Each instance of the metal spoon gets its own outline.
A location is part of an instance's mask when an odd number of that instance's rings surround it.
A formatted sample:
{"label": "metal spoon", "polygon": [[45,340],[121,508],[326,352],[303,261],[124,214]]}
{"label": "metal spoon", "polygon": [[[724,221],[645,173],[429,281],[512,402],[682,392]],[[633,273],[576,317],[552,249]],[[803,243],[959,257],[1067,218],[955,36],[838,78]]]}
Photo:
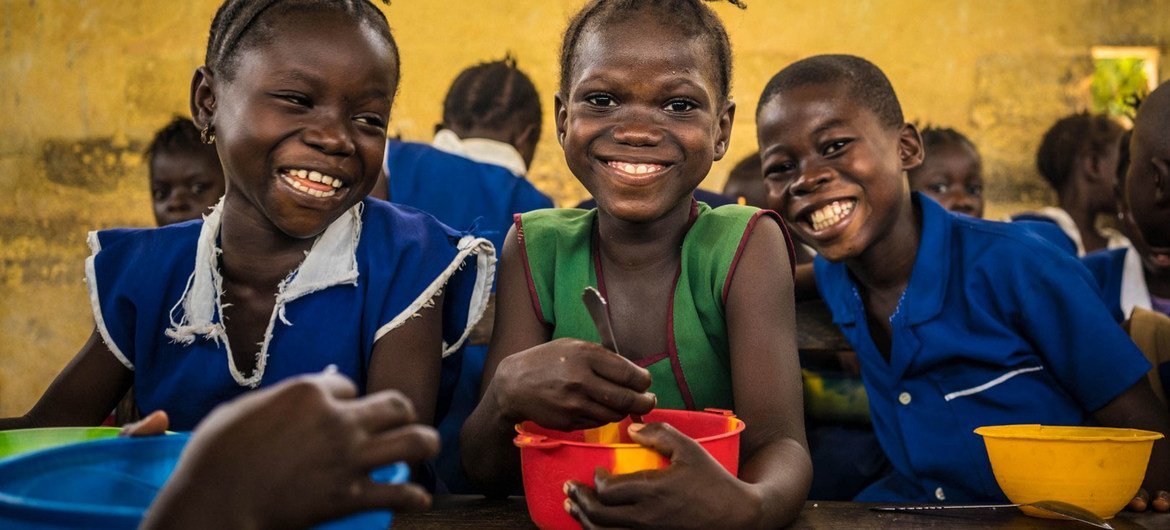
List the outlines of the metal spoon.
{"label": "metal spoon", "polygon": [[940,510],[963,509],[991,509],[1017,507],[1030,507],[1072,520],[1107,530],[1113,530],[1113,527],[1100,517],[1084,508],[1066,502],[1051,500],[1043,500],[1027,503],[972,505],[933,505],[911,506],[886,506],[870,507],[874,511],[900,511],[923,512]]}
{"label": "metal spoon", "polygon": [[[620,355],[616,342],[612,324],[609,314],[607,302],[598,290],[590,286],[586,286],[582,294],[582,298],[599,334],[604,347]],[[631,414],[631,419],[636,423],[643,423],[641,415]]]}

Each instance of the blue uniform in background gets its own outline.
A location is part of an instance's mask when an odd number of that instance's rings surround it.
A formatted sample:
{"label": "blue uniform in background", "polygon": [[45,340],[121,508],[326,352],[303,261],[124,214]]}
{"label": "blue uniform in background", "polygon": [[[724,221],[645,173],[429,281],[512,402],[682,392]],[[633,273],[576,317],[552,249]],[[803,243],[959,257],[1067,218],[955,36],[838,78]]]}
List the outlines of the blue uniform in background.
{"label": "blue uniform in background", "polygon": [[1091,422],[1090,415],[1144,377],[1151,366],[1116,323],[1100,299],[1090,274],[1075,258],[1022,227],[950,214],[930,199],[915,192],[913,200],[921,216],[922,235],[909,283],[891,320],[892,344],[888,362],[873,342],[858,287],[844,263],[831,263],[818,256],[814,262],[818,287],[836,322],[858,354],[877,436],[895,471],[864,490],[856,500],[880,502],[988,502],[1005,500],[993,476],[983,442],[972,430],[985,425],[1028,423],[1079,425]]}

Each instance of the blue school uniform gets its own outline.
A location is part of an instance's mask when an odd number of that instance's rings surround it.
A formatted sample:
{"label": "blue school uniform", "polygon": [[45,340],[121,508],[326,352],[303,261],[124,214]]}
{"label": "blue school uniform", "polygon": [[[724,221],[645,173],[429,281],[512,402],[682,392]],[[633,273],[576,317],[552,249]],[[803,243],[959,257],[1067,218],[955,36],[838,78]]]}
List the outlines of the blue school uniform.
{"label": "blue school uniform", "polygon": [[1148,310],[1155,310],[1145,279],[1145,275],[1140,255],[1131,247],[1101,250],[1084,256],[1081,260],[1094,277],[1106,303],[1117,322],[1125,321],[1136,307]]}
{"label": "blue school uniform", "polygon": [[1111,317],[1099,298],[1087,271],[1072,257],[1022,227],[950,214],[930,199],[915,192],[912,199],[921,215],[922,234],[910,281],[891,320],[892,344],[888,363],[872,341],[859,288],[844,263],[831,263],[818,256],[814,265],[819,290],[833,313],[833,318],[858,353],[877,436],[895,471],[863,491],[856,500],[884,502],[998,502],[1005,499],[993,476],[983,442],[972,430],[983,425],[1030,423],[1076,425],[1089,423],[1090,415],[1146,375],[1151,366]]}
{"label": "blue school uniform", "polygon": [[331,364],[364,388],[373,343],[429,304],[438,291],[445,288],[444,355],[458,348],[485,308],[495,255],[488,241],[452,231],[424,212],[367,198],[333,222],[316,240],[299,268],[279,285],[276,302],[253,372],[240,372],[233,361],[221,312],[222,281],[218,264],[222,203],[204,219],[156,229],[121,229],[91,232],[89,240],[94,254],[86,262],[87,281],[98,331],[111,351],[134,375],[134,391],[140,411],[167,410],[173,430],[190,430],[216,406],[254,388],[270,386],[289,377],[320,371]]}
{"label": "blue school uniform", "polygon": [[553,202],[522,177],[518,177],[503,167],[473,161],[467,158],[445,152],[425,144],[390,140],[387,145],[386,158],[389,201],[407,205],[432,214],[445,224],[459,230],[467,230],[492,242],[496,248],[502,248],[503,241],[512,223],[513,214],[544,208],[553,208]]}

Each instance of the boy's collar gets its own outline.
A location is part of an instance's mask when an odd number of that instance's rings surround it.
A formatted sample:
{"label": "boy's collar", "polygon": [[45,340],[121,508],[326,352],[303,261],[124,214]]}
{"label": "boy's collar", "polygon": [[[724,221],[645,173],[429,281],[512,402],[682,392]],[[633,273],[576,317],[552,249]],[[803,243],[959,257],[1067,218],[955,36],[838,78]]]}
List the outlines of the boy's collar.
{"label": "boy's collar", "polygon": [[461,138],[455,133],[448,129],[441,129],[436,133],[432,142],[432,146],[440,150],[479,162],[503,167],[518,177],[522,177],[526,174],[527,168],[523,158],[515,147],[507,143],[484,138]]}

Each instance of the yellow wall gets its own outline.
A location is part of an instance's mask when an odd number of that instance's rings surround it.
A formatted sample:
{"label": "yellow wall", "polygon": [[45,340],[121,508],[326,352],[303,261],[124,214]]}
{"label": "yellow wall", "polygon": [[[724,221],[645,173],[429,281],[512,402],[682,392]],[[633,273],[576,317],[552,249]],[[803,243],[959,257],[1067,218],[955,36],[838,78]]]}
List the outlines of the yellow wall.
{"label": "yellow wall", "polygon": [[[0,415],[23,414],[82,343],[92,326],[82,281],[85,230],[125,225],[144,226],[152,223],[141,150],[154,131],[176,113],[186,113],[190,74],[200,62],[215,1],[105,0],[0,0],[0,341]],[[847,0],[837,3],[754,0],[747,11],[716,5],[728,28],[737,56],[733,95],[740,105],[728,162],[717,164],[704,186],[719,189],[732,163],[754,150],[754,100],[771,74],[794,59],[817,53],[854,53],[871,59],[886,71],[902,99],[908,118],[956,127],[973,138],[984,154],[994,214],[1049,198],[1033,169],[1032,158],[1042,130],[1059,116],[1085,108],[1090,45],[1149,45],[1165,47],[1170,34],[1170,0],[865,0]],[[463,67],[512,52],[534,80],[545,101],[545,138],[533,167],[535,183],[563,204],[576,202],[584,191],[564,170],[550,118],[556,79],[558,38],[568,17],[583,1],[462,0],[451,2],[396,0],[387,10],[403,56],[403,78],[391,128],[408,140],[426,140],[439,117],[445,88]]]}

